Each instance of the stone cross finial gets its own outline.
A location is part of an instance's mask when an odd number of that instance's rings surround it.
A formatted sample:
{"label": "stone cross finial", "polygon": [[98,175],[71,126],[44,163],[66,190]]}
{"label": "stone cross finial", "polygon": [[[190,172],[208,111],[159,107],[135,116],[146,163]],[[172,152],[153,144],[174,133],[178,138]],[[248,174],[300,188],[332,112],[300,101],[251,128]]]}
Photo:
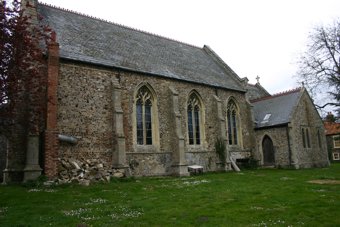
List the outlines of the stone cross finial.
{"label": "stone cross finial", "polygon": [[260,77],[258,76],[256,77],[257,83],[261,83],[259,81]]}

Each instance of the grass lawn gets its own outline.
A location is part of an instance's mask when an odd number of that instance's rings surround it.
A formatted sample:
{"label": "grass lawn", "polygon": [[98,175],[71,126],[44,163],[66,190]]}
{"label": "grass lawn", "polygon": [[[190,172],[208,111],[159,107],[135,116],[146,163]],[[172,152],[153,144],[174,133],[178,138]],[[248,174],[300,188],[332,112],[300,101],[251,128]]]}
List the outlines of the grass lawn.
{"label": "grass lawn", "polygon": [[[148,178],[129,178],[105,184],[98,184],[87,187],[75,185],[69,185],[49,187],[31,187],[18,185],[0,186],[0,226],[136,226],[340,226],[340,164],[332,164],[330,168],[299,170],[278,170],[274,169],[246,170],[239,173],[234,172],[222,173],[210,173],[196,176],[181,178],[166,177]],[[319,180],[311,184],[312,180]]]}

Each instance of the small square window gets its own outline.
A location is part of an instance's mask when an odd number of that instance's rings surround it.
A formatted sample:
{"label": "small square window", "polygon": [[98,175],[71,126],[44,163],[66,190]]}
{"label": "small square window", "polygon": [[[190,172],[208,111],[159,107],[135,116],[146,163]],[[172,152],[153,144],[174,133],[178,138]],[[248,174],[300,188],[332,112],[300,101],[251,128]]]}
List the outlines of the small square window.
{"label": "small square window", "polygon": [[333,136],[334,149],[335,148],[340,148],[340,135],[336,135],[338,136]]}
{"label": "small square window", "polygon": [[333,160],[340,160],[340,156],[339,152],[334,152],[333,155]]}

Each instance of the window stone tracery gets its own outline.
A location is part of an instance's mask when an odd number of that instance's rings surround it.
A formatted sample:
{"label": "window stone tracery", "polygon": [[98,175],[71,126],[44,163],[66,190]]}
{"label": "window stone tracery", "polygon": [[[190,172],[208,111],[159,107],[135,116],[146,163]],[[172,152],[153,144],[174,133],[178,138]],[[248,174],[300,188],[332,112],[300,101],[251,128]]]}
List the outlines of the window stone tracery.
{"label": "window stone tracery", "polygon": [[201,104],[199,99],[195,93],[192,93],[189,98],[187,106],[188,129],[188,131],[189,145],[200,145],[201,143],[201,121],[202,116],[201,111],[202,109]]}
{"label": "window stone tracery", "polygon": [[230,100],[228,103],[227,108],[227,136],[229,145],[239,145],[239,134],[240,130],[239,117],[239,113],[238,108],[234,100]]}
{"label": "window stone tracery", "polygon": [[153,135],[152,125],[153,115],[152,111],[153,99],[152,95],[149,89],[145,86],[142,86],[138,91],[136,97],[136,128],[137,140],[137,144],[142,145],[152,145],[153,143],[153,138],[152,133]]}

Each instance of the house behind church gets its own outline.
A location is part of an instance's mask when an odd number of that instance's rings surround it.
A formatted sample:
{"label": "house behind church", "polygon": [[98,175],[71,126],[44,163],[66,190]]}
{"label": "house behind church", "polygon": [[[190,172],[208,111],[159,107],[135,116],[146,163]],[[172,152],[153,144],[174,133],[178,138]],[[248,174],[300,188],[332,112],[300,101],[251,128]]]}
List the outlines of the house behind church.
{"label": "house behind church", "polygon": [[[253,158],[263,165],[288,166],[298,168],[327,165],[328,161],[322,123],[306,91],[302,89],[279,96],[271,96],[264,89],[259,93],[258,86],[252,86],[253,93],[246,94],[249,89],[248,79],[241,79],[208,45],[201,48],[73,12],[29,0],[31,9],[36,9],[43,19],[56,33],[56,42],[49,46],[47,54],[47,75],[48,81],[46,107],[46,128],[43,135],[30,135],[27,141],[41,141],[25,149],[16,150],[9,144],[6,152],[28,156],[26,160],[8,160],[0,166],[4,173],[6,181],[10,181],[13,173],[11,166],[16,166],[16,173],[22,169],[24,181],[35,177],[41,173],[40,165],[45,174],[51,178],[69,174],[62,163],[70,160],[74,161],[101,160],[104,168],[122,169],[126,174],[138,176],[171,175],[188,176],[188,165],[202,165],[205,171],[231,170],[230,161]],[[227,158],[225,166],[217,156],[214,146],[218,138],[225,140]],[[35,160],[30,160],[39,152],[43,154],[40,164]],[[284,104],[291,111],[285,115],[277,112],[284,109]],[[283,117],[283,121],[278,121],[275,117]],[[249,103],[249,98],[259,98]]]}
{"label": "house behind church", "polygon": [[332,113],[328,113],[328,114],[324,123],[324,124],[326,131],[327,146],[328,150],[329,158],[332,162],[340,162],[340,123],[336,122]]}

